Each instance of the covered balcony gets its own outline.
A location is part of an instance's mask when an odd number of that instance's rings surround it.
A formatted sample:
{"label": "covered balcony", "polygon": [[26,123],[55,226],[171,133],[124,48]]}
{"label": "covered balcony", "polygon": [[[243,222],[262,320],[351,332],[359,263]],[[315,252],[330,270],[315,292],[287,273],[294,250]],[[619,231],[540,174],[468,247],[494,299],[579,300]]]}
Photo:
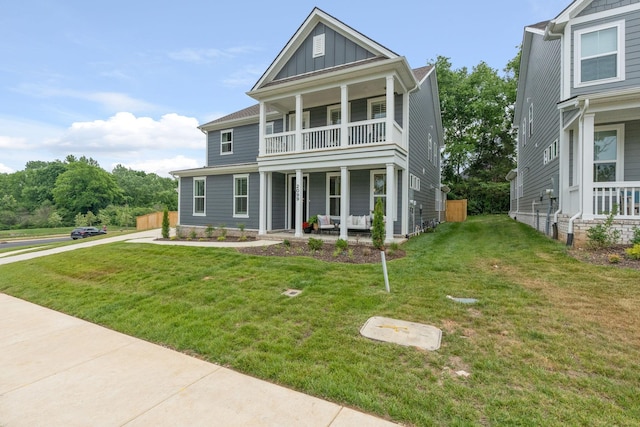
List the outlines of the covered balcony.
{"label": "covered balcony", "polygon": [[[341,150],[371,146],[389,145],[407,151],[407,136],[405,131],[408,121],[408,93],[393,74],[367,80],[293,94],[287,94],[280,97],[260,102],[260,132],[259,157],[263,159],[294,154],[332,150]],[[283,118],[268,122],[266,117],[268,110],[281,112]]]}

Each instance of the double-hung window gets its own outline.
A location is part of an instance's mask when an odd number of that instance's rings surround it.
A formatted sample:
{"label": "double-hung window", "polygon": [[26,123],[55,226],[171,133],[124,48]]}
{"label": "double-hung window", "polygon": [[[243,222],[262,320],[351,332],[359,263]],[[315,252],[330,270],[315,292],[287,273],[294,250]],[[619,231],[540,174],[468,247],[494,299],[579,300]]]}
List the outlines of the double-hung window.
{"label": "double-hung window", "polygon": [[202,177],[194,177],[193,180],[193,216],[205,216],[206,186],[206,178]]}
{"label": "double-hung window", "polygon": [[625,24],[623,20],[612,24],[604,24],[599,26],[581,30],[575,31],[574,71],[575,87],[625,80]]}
{"label": "double-hung window", "polygon": [[249,185],[249,175],[243,174],[245,175],[234,175],[234,208],[233,217],[246,218],[248,217]]}
{"label": "double-hung window", "polygon": [[594,134],[594,153],[593,178],[594,182],[614,182],[623,180],[623,163],[624,143],[623,139],[624,131],[624,125],[615,125],[611,126],[596,127]]}
{"label": "double-hung window", "polygon": [[221,150],[221,155],[229,154],[233,154],[233,130],[225,130],[220,132]]}

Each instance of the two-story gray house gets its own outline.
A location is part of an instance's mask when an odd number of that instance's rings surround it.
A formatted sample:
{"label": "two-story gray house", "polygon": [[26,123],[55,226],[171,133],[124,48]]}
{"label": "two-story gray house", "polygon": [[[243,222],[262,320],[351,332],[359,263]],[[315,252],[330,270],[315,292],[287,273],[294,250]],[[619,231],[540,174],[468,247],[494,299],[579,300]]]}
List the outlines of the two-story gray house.
{"label": "two-story gray house", "polygon": [[575,0],[553,20],[525,27],[514,123],[518,130],[518,166],[506,178],[511,181],[511,216],[549,234],[555,234],[569,244],[586,242],[586,229],[604,220],[611,211],[615,214],[615,226],[623,231],[623,242],[630,241],[633,227],[640,225],[640,0]]}
{"label": "two-story gray house", "polygon": [[260,235],[289,229],[298,237],[303,236],[303,223],[313,215],[327,216],[336,224],[341,238],[347,239],[349,228],[363,228],[362,218],[370,215],[378,198],[383,201],[385,212],[386,240],[391,242],[395,236],[411,234],[423,222],[439,219],[444,205],[440,177],[440,151],[443,135],[435,70],[432,66],[411,69],[406,59],[374,41],[316,7],[310,14],[248,94],[257,104],[200,126],[206,137],[206,167],[172,172],[179,180],[179,225],[189,227],[224,226],[233,228],[241,223]]}

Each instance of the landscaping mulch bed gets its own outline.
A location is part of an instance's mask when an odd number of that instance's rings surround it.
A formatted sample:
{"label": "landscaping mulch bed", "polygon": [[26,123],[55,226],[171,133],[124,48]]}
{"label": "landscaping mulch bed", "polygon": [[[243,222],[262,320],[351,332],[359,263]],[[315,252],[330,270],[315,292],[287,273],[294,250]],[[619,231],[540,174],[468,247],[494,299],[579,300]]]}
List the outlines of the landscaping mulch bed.
{"label": "landscaping mulch bed", "polygon": [[[281,244],[262,247],[246,247],[236,249],[242,253],[256,255],[288,257],[293,256],[304,256],[328,262],[336,262],[358,264],[381,263],[381,258],[380,251],[368,245],[356,244],[358,245],[349,245],[346,251],[338,251],[333,243],[325,242],[320,249],[315,251],[310,249],[307,242],[290,242],[289,245]],[[387,248],[385,252],[386,261],[401,258],[405,256],[404,250],[400,249],[394,250]]]}
{"label": "landscaping mulch bed", "polygon": [[632,247],[628,245],[616,245],[606,248],[575,248],[570,250],[569,253],[575,258],[581,261],[597,265],[612,266],[622,268],[628,268],[640,270],[640,260],[635,260],[628,257],[625,251],[625,249]]}

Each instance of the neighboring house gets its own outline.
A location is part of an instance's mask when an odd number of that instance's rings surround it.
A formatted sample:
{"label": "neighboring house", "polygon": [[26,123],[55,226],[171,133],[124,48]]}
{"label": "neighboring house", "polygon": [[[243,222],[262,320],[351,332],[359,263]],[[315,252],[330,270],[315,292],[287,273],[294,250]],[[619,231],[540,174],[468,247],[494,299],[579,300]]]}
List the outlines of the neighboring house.
{"label": "neighboring house", "polygon": [[330,215],[333,222],[341,224],[338,234],[346,239],[349,225],[362,225],[348,216],[369,216],[377,200],[381,198],[385,207],[386,241],[392,241],[394,236],[411,234],[421,223],[444,218],[440,176],[440,153],[443,137],[435,69],[429,66],[411,70],[406,59],[372,40],[316,7],[311,13],[248,94],[259,104],[199,126],[206,135],[206,167],[172,172],[179,180],[179,225],[188,227],[225,226],[233,229],[241,223],[262,235],[273,231],[294,230],[296,238],[303,236],[303,223],[313,215]]}
{"label": "neighboring house", "polygon": [[604,220],[609,212],[615,212],[615,226],[623,231],[623,243],[631,239],[633,226],[640,226],[640,44],[640,0],[578,0],[573,2],[553,20],[525,27],[514,123],[518,130],[518,167],[506,176],[511,182],[511,216],[542,231],[567,240],[568,244],[585,242],[587,229]]}

